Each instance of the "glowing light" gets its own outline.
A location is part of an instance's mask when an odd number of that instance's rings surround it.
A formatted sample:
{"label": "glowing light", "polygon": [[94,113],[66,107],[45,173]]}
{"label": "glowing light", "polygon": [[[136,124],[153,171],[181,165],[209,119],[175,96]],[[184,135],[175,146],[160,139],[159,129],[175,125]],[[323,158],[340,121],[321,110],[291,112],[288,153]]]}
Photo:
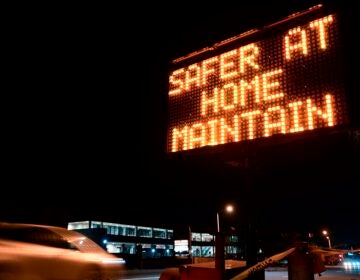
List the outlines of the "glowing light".
{"label": "glowing light", "polygon": [[302,55],[306,55],[308,54],[308,50],[307,41],[306,31],[302,29],[301,30],[300,26],[289,31],[288,35],[286,36],[285,37],[285,53],[286,59],[290,60],[292,58],[292,54],[295,53],[301,53]]}
{"label": "glowing light", "polygon": [[233,50],[231,51],[226,53],[220,56],[220,78],[224,80],[238,75],[236,66],[234,61],[236,60],[237,50]]}
{"label": "glowing light", "polygon": [[227,205],[225,209],[227,211],[225,212],[231,213],[235,210],[234,209],[233,205]]}
{"label": "glowing light", "polygon": [[175,127],[171,133],[172,139],[172,152],[214,145],[253,139],[260,137],[268,137],[278,133],[285,134],[308,130],[325,126],[329,127],[334,125],[334,110],[333,97],[328,94],[325,97],[325,108],[321,109],[322,104],[318,103],[311,99],[287,104],[284,106],[276,106],[267,108],[263,111],[257,110],[229,116],[228,118],[212,119],[206,122],[195,123],[189,127]]}

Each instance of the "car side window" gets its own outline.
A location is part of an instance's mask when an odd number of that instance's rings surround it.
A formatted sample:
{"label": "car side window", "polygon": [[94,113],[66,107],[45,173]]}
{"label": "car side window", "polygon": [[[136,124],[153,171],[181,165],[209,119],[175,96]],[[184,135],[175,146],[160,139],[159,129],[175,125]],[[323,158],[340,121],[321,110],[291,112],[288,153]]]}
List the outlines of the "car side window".
{"label": "car side window", "polygon": [[77,248],[59,235],[47,229],[43,228],[33,228],[9,228],[0,230],[0,236],[7,239],[31,243],[59,248],[76,250]]}

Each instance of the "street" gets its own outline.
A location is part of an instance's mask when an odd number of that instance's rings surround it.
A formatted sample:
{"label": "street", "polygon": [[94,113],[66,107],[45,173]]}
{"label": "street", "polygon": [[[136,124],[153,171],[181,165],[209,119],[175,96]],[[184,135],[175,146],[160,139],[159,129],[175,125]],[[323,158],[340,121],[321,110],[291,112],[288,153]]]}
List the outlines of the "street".
{"label": "street", "polygon": [[[315,280],[360,280],[360,270],[354,271],[346,271],[340,266],[333,266],[335,267],[330,267],[324,272],[320,276],[317,274],[313,275]],[[124,271],[122,278],[118,279],[125,280],[158,280],[163,269],[145,269],[143,270],[128,270]],[[285,269],[276,270],[272,269],[270,270],[266,270],[265,275],[265,280],[281,280],[288,279],[288,271]]]}

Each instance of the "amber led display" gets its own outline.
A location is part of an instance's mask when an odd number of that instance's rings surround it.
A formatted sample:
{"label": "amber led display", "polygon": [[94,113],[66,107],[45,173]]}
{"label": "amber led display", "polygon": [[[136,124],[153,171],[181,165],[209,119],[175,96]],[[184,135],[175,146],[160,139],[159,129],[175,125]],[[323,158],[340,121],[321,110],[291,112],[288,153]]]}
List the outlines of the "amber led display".
{"label": "amber led display", "polygon": [[338,25],[336,14],[330,14],[302,21],[300,25],[296,20],[292,26],[273,31],[262,39],[242,41],[234,47],[180,67],[169,73],[169,122],[167,140],[167,152],[175,152],[194,149],[206,146],[214,146],[272,136],[276,134],[291,134],[339,125],[346,122],[345,101],[340,67],[341,63]]}

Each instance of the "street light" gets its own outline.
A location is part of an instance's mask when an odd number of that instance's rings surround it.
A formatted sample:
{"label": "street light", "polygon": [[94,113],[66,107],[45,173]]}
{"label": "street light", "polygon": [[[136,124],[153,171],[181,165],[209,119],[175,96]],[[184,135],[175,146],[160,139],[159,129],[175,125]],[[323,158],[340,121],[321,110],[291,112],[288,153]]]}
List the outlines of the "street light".
{"label": "street light", "polygon": [[331,242],[329,234],[327,230],[323,230],[322,233],[324,235],[328,242],[328,247],[331,248]]}
{"label": "street light", "polygon": [[[227,205],[225,208],[225,212],[230,213],[232,213],[234,211],[234,207],[231,205]],[[220,230],[220,224],[219,211],[216,213],[217,217],[217,231],[219,234]]]}
{"label": "street light", "polygon": [[[223,233],[221,233],[220,228],[220,221],[219,212],[218,210],[216,214],[217,224],[217,231],[215,239],[215,268],[218,274],[218,278],[219,280],[223,280],[225,277],[225,263],[224,250],[225,242]],[[225,212],[230,213],[234,211],[234,207],[232,205],[228,205],[224,208]]]}

